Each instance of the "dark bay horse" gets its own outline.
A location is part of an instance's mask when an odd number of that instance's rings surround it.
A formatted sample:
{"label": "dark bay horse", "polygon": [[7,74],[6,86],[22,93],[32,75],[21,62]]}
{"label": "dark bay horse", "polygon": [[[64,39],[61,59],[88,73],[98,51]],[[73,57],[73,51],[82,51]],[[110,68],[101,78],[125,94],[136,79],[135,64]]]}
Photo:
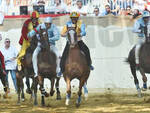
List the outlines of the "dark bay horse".
{"label": "dark bay horse", "polygon": [[[37,105],[37,86],[39,83],[42,96],[41,103],[43,107],[45,105],[44,96],[48,97],[49,95],[45,90],[44,87],[44,78],[48,78],[51,82],[51,87],[50,94],[52,97],[54,93],[54,87],[56,75],[56,55],[52,52],[50,51],[50,47],[48,39],[48,35],[46,30],[41,29],[39,33],[40,36],[41,50],[38,56],[38,69],[39,75],[37,79],[37,76],[35,80],[34,75],[33,77],[34,73],[32,63],[32,54],[35,48],[36,48],[37,43],[37,38],[35,37],[32,38],[31,42],[31,46],[27,49],[26,54],[24,58],[23,60],[22,58],[22,64],[23,69],[20,73],[19,75],[23,75],[20,77],[16,77],[18,78],[18,82],[17,83],[19,88],[18,89],[18,102],[20,102],[20,92],[23,88],[23,85],[22,76],[27,76],[32,78],[33,80],[32,88],[34,89],[34,105]],[[57,95],[57,99],[61,99],[59,88],[59,78],[57,78],[56,85]]]}
{"label": "dark bay horse", "polygon": [[88,78],[90,73],[90,69],[87,63],[86,57],[85,56],[83,52],[82,53],[79,47],[77,38],[77,34],[75,30],[76,29],[72,27],[68,27],[68,31],[67,35],[69,43],[69,48],[68,55],[65,62],[65,71],[63,73],[64,78],[67,85],[67,92],[66,101],[66,105],[69,105],[69,103],[71,96],[71,81],[76,78],[79,80],[79,85],[78,98],[76,102],[76,106],[79,107],[81,102],[82,88],[87,81]]}
{"label": "dark bay horse", "polygon": [[[139,70],[142,76],[143,82],[143,88],[147,88],[147,78],[145,74],[146,73],[150,73],[150,28],[149,25],[145,26],[144,31],[144,32],[146,40],[144,44],[143,43],[139,51]],[[141,97],[141,88],[140,88],[138,79],[136,74],[136,70],[135,55],[135,47],[133,47],[130,52],[127,60],[129,62],[130,66],[131,72],[134,78],[134,81],[136,88],[138,92],[138,96]]]}
{"label": "dark bay horse", "polygon": [[8,84],[6,80],[6,75],[3,74],[3,70],[2,65],[0,60],[0,78],[3,85],[5,94],[2,96],[5,98],[9,97],[8,96]]}

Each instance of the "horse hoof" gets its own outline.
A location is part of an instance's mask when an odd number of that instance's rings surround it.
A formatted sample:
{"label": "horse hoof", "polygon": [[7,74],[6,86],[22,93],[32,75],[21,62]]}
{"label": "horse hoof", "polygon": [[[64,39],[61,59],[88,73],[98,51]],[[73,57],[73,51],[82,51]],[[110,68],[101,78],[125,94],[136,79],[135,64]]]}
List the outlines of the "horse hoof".
{"label": "horse hoof", "polygon": [[50,94],[50,96],[53,96],[55,92],[56,91],[51,91]]}
{"label": "horse hoof", "polygon": [[22,104],[19,102],[17,102],[17,105],[20,106]]}
{"label": "horse hoof", "polygon": [[71,100],[68,99],[67,98],[65,103],[67,107],[69,105],[69,101]]}
{"label": "horse hoof", "polygon": [[77,108],[80,107],[80,103],[76,103],[76,106]]}
{"label": "horse hoof", "polygon": [[142,98],[142,96],[141,91],[138,91],[138,98]]}
{"label": "horse hoof", "polygon": [[39,104],[36,102],[35,101],[34,106],[37,106]]}
{"label": "horse hoof", "polygon": [[142,94],[138,94],[138,98],[142,98]]}
{"label": "horse hoof", "polygon": [[8,95],[4,94],[3,97],[5,99],[9,98]]}
{"label": "horse hoof", "polygon": [[59,95],[58,94],[56,100],[61,100],[61,96]]}
{"label": "horse hoof", "polygon": [[147,91],[147,88],[142,87],[141,90],[143,91]]}
{"label": "horse hoof", "polygon": [[21,102],[25,102],[25,99],[24,98],[20,99],[23,101]]}
{"label": "horse hoof", "polygon": [[49,95],[46,91],[44,94],[45,97],[49,97]]}
{"label": "horse hoof", "polygon": [[42,107],[45,107],[45,104],[41,104]]}
{"label": "horse hoof", "polygon": [[32,93],[31,89],[26,89],[26,93],[28,94],[32,94]]}
{"label": "horse hoof", "polygon": [[88,100],[88,93],[86,93],[84,94],[85,100]]}

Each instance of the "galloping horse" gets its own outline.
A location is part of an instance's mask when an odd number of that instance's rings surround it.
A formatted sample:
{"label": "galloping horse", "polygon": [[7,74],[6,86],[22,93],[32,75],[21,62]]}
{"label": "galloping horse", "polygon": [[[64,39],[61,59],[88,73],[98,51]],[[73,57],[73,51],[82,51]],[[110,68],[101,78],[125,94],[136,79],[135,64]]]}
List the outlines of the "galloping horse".
{"label": "galloping horse", "polygon": [[[44,78],[47,78],[51,80],[51,89],[50,94],[52,97],[54,93],[54,86],[56,75],[56,55],[52,52],[50,51],[50,47],[48,39],[48,35],[46,30],[41,29],[39,33],[40,36],[41,50],[38,56],[38,71],[40,76],[39,77],[35,79],[33,75],[34,75],[32,63],[32,54],[35,48],[36,48],[37,43],[37,38],[35,37],[32,38],[31,42],[31,46],[27,49],[25,57],[21,61],[23,65],[22,64],[23,69],[20,73],[19,71],[19,75],[31,77],[33,79],[33,83],[32,86],[34,90],[34,105],[37,105],[37,87],[38,83],[39,83],[42,96],[41,104],[44,106],[45,105],[44,96],[48,97],[49,95],[45,90],[44,87]],[[23,82],[21,77],[17,77],[18,91],[18,102],[20,102],[20,90],[24,89],[23,88]],[[57,78],[56,85],[57,95],[57,99],[61,99],[59,88],[59,78]]]}
{"label": "galloping horse", "polygon": [[5,94],[3,95],[5,99],[6,98],[8,97],[8,84],[6,80],[6,75],[3,74],[3,71],[1,61],[0,62],[0,78],[3,85]]}
{"label": "galloping horse", "polygon": [[[146,87],[147,89],[147,83],[146,85],[147,79],[147,78],[145,74],[146,73],[150,73],[150,27],[148,24],[146,27],[145,25],[144,32],[146,39],[145,43],[142,45],[139,51],[139,70],[142,76],[143,81],[144,83],[143,82],[143,87]],[[141,97],[141,90],[139,86],[139,82],[136,74],[136,70],[135,55],[135,47],[133,47],[130,52],[127,60],[129,62],[131,71],[134,78],[134,82],[136,86],[138,92],[138,96]]]}
{"label": "galloping horse", "polygon": [[67,92],[66,101],[66,105],[69,105],[69,103],[71,95],[71,80],[75,79],[76,77],[79,81],[79,85],[78,98],[76,102],[76,106],[79,107],[81,102],[82,88],[85,83],[86,83],[90,73],[90,69],[87,63],[86,57],[83,52],[82,53],[79,47],[77,38],[77,34],[75,30],[76,29],[72,27],[68,27],[68,31],[67,35],[69,43],[69,48],[68,55],[65,62],[65,71],[63,73],[64,78],[67,85]]}

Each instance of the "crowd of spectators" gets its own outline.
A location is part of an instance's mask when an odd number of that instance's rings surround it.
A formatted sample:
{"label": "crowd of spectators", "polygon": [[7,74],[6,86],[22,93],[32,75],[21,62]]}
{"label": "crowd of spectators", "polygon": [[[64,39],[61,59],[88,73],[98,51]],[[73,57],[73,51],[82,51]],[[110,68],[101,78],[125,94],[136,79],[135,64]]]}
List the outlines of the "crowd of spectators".
{"label": "crowd of spectators", "polygon": [[33,6],[37,5],[43,5],[44,7],[44,13],[52,13],[56,14],[61,13],[69,13],[73,11],[77,11],[78,12],[83,16],[104,16],[110,14],[117,16],[120,15],[131,15],[135,18],[139,15],[145,10],[150,10],[150,0],[0,0],[0,15],[19,15],[20,13],[20,6],[27,6],[28,8],[28,14],[34,10],[33,7]]}

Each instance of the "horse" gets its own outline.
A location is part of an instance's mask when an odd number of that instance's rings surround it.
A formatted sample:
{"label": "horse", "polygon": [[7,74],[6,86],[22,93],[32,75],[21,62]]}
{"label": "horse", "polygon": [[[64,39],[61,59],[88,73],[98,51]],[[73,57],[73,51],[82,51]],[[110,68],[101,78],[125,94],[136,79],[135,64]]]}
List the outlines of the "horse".
{"label": "horse", "polygon": [[[139,51],[139,70],[142,76],[143,84],[143,88],[147,88],[147,78],[145,74],[146,73],[150,73],[150,51],[149,53],[150,47],[150,26],[148,25],[144,27],[144,32],[146,40],[145,43],[143,43]],[[135,54],[135,45],[130,51],[128,56],[127,61],[130,65],[130,69],[132,74],[134,78],[134,82],[138,93],[138,97],[142,97],[141,90],[140,85],[139,87],[139,83],[136,73],[136,69]]]}
{"label": "horse", "polygon": [[2,96],[5,98],[9,97],[8,96],[8,84],[6,80],[6,76],[7,75],[3,74],[3,70],[2,65],[0,60],[0,78],[3,85],[5,94]]}
{"label": "horse", "polygon": [[30,47],[27,49],[26,54],[24,57],[25,58],[21,60],[23,69],[21,70],[23,71],[19,72],[19,75],[23,75],[18,77],[17,76],[18,92],[18,103],[20,103],[20,93],[22,89],[22,95],[23,93],[23,83],[22,78],[25,76],[29,78],[32,78],[33,82],[32,87],[33,90],[34,88],[34,105],[37,105],[37,86],[39,83],[41,92],[42,95],[41,98],[41,103],[43,107],[45,104],[44,96],[48,97],[49,95],[45,90],[44,87],[44,78],[48,78],[51,82],[51,87],[50,94],[52,97],[54,93],[54,87],[55,79],[57,80],[56,83],[57,96],[57,100],[60,100],[61,98],[59,88],[59,78],[56,77],[56,55],[52,52],[50,50],[50,46],[48,40],[48,35],[46,30],[40,29],[40,30],[39,34],[41,38],[40,39],[41,46],[41,50],[38,56],[38,67],[39,77],[34,78],[33,74],[34,75],[32,63],[32,54],[37,45],[37,38],[35,37],[32,38]]}
{"label": "horse", "polygon": [[[76,78],[79,80],[79,85],[78,98],[76,102],[76,107],[79,107],[81,103],[82,87],[85,85],[90,74],[90,68],[87,63],[86,57],[82,51],[81,51],[79,47],[77,37],[78,39],[77,34],[74,27],[68,27],[68,34],[67,32],[68,42],[66,43],[69,43],[69,49],[66,60],[65,61],[65,69],[63,73],[63,76],[67,86],[67,91],[66,100],[65,104],[68,106],[70,101],[71,95],[71,81]],[[83,88],[86,89],[86,87]]]}

